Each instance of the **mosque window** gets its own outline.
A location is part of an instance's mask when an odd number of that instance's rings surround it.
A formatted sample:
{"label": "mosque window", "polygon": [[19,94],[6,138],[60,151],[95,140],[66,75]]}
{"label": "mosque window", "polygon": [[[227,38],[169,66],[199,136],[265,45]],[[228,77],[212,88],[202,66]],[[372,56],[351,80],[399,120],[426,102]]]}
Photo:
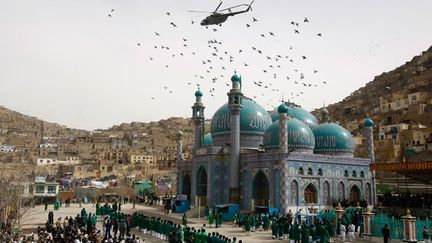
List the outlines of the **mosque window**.
{"label": "mosque window", "polygon": [[307,173],[309,175],[313,175],[313,171],[312,168],[308,168]]}
{"label": "mosque window", "polygon": [[304,170],[301,166],[298,170],[299,175],[304,175]]}
{"label": "mosque window", "polygon": [[323,174],[323,172],[321,168],[319,168],[317,173],[318,173],[319,176],[322,176]]}
{"label": "mosque window", "polygon": [[363,178],[365,177],[365,175],[363,171],[360,172],[360,177]]}
{"label": "mosque window", "polygon": [[347,177],[349,176],[348,170],[345,170],[344,172],[344,176]]}
{"label": "mosque window", "polygon": [[354,171],[352,171],[352,177],[357,177],[357,173],[354,169]]}

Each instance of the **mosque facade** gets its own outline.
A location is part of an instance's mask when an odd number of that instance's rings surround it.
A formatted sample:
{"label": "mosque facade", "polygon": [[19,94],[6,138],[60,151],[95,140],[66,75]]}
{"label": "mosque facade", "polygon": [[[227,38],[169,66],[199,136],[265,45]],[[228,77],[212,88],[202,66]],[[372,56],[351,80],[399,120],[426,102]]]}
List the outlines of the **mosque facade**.
{"label": "mosque facade", "polygon": [[350,132],[339,125],[328,120],[328,111],[322,108],[321,121],[302,108],[291,103],[283,103],[276,109],[269,112],[253,100],[243,95],[241,88],[241,75],[235,74],[231,77],[232,87],[228,94],[228,102],[220,107],[212,117],[209,134],[204,131],[204,114],[203,93],[199,90],[195,92],[196,101],[192,107],[195,130],[193,153],[193,158],[185,161],[181,157],[182,152],[181,131],[178,135],[177,148],[177,193],[187,195],[192,205],[211,206],[221,204],[236,203],[244,210],[253,210],[255,206],[265,206],[279,208],[283,213],[291,209],[296,210],[300,207],[311,206],[325,208],[331,206],[334,201],[342,200],[357,201],[363,199],[370,205],[375,204],[375,185],[374,176],[369,169],[370,163],[374,161],[373,135],[373,121],[367,118],[364,123],[368,158],[354,158],[354,143]]}

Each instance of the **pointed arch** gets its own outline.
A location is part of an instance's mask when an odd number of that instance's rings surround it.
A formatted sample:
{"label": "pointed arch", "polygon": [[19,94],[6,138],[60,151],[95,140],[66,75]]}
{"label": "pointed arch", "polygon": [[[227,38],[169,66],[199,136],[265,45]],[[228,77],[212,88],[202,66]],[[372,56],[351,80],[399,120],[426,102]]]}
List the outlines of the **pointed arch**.
{"label": "pointed arch", "polygon": [[252,190],[252,197],[255,201],[255,205],[260,206],[267,206],[269,198],[269,193],[270,189],[269,186],[269,182],[265,174],[260,170],[259,170],[254,177],[252,185],[253,185]]}
{"label": "pointed arch", "polygon": [[339,182],[338,187],[338,199],[342,201],[343,200],[345,199],[345,186],[343,182],[341,182],[343,181]]}
{"label": "pointed arch", "polygon": [[295,180],[294,179],[291,183],[291,204],[294,205],[298,205],[299,201],[298,192],[298,182]]}
{"label": "pointed arch", "polygon": [[350,190],[350,194],[349,198],[350,202],[356,203],[359,202],[361,193],[359,187],[356,185],[352,185],[354,186],[351,186]]}
{"label": "pointed arch", "polygon": [[317,198],[317,190],[315,186],[311,183],[305,188],[304,192],[304,196],[306,203],[310,204],[312,203],[316,204],[318,202]]}
{"label": "pointed arch", "polygon": [[198,169],[197,178],[197,188],[196,192],[197,196],[207,196],[207,173],[204,167],[202,166]]}
{"label": "pointed arch", "polygon": [[326,205],[330,205],[331,201],[330,203],[330,183],[328,181],[324,181],[323,186],[323,204]]}
{"label": "pointed arch", "polygon": [[181,194],[187,195],[188,199],[190,199],[191,189],[191,179],[189,175],[190,174],[186,174],[183,178],[182,181],[182,185],[183,187],[181,192],[183,193]]}

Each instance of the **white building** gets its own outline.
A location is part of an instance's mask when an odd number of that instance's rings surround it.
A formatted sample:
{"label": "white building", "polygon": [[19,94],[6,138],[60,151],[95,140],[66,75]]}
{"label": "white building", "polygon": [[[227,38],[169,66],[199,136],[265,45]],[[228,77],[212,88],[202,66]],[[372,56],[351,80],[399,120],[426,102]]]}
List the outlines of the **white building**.
{"label": "white building", "polygon": [[48,182],[46,181],[46,177],[36,177],[35,179],[33,195],[36,197],[56,197],[59,191],[59,183],[55,182]]}
{"label": "white building", "polygon": [[37,166],[41,166],[56,165],[62,164],[63,165],[76,165],[81,163],[81,159],[80,161],[79,157],[66,157],[66,160],[59,160],[56,158],[37,158],[36,163]]}
{"label": "white building", "polygon": [[16,149],[16,147],[12,145],[8,145],[4,144],[2,145],[0,145],[0,153],[11,153],[15,151]]}

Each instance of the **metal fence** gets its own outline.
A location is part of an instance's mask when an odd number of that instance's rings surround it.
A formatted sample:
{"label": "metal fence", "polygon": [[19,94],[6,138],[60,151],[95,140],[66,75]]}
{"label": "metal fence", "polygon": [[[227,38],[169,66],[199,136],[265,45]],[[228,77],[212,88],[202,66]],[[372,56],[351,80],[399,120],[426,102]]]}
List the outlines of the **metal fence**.
{"label": "metal fence", "polygon": [[391,218],[386,215],[380,214],[382,215],[377,215],[372,218],[371,221],[371,232],[373,236],[382,237],[382,229],[385,225],[386,224],[389,226],[391,238],[397,240],[403,240],[404,236],[403,221],[399,219],[400,220],[392,218]]}

